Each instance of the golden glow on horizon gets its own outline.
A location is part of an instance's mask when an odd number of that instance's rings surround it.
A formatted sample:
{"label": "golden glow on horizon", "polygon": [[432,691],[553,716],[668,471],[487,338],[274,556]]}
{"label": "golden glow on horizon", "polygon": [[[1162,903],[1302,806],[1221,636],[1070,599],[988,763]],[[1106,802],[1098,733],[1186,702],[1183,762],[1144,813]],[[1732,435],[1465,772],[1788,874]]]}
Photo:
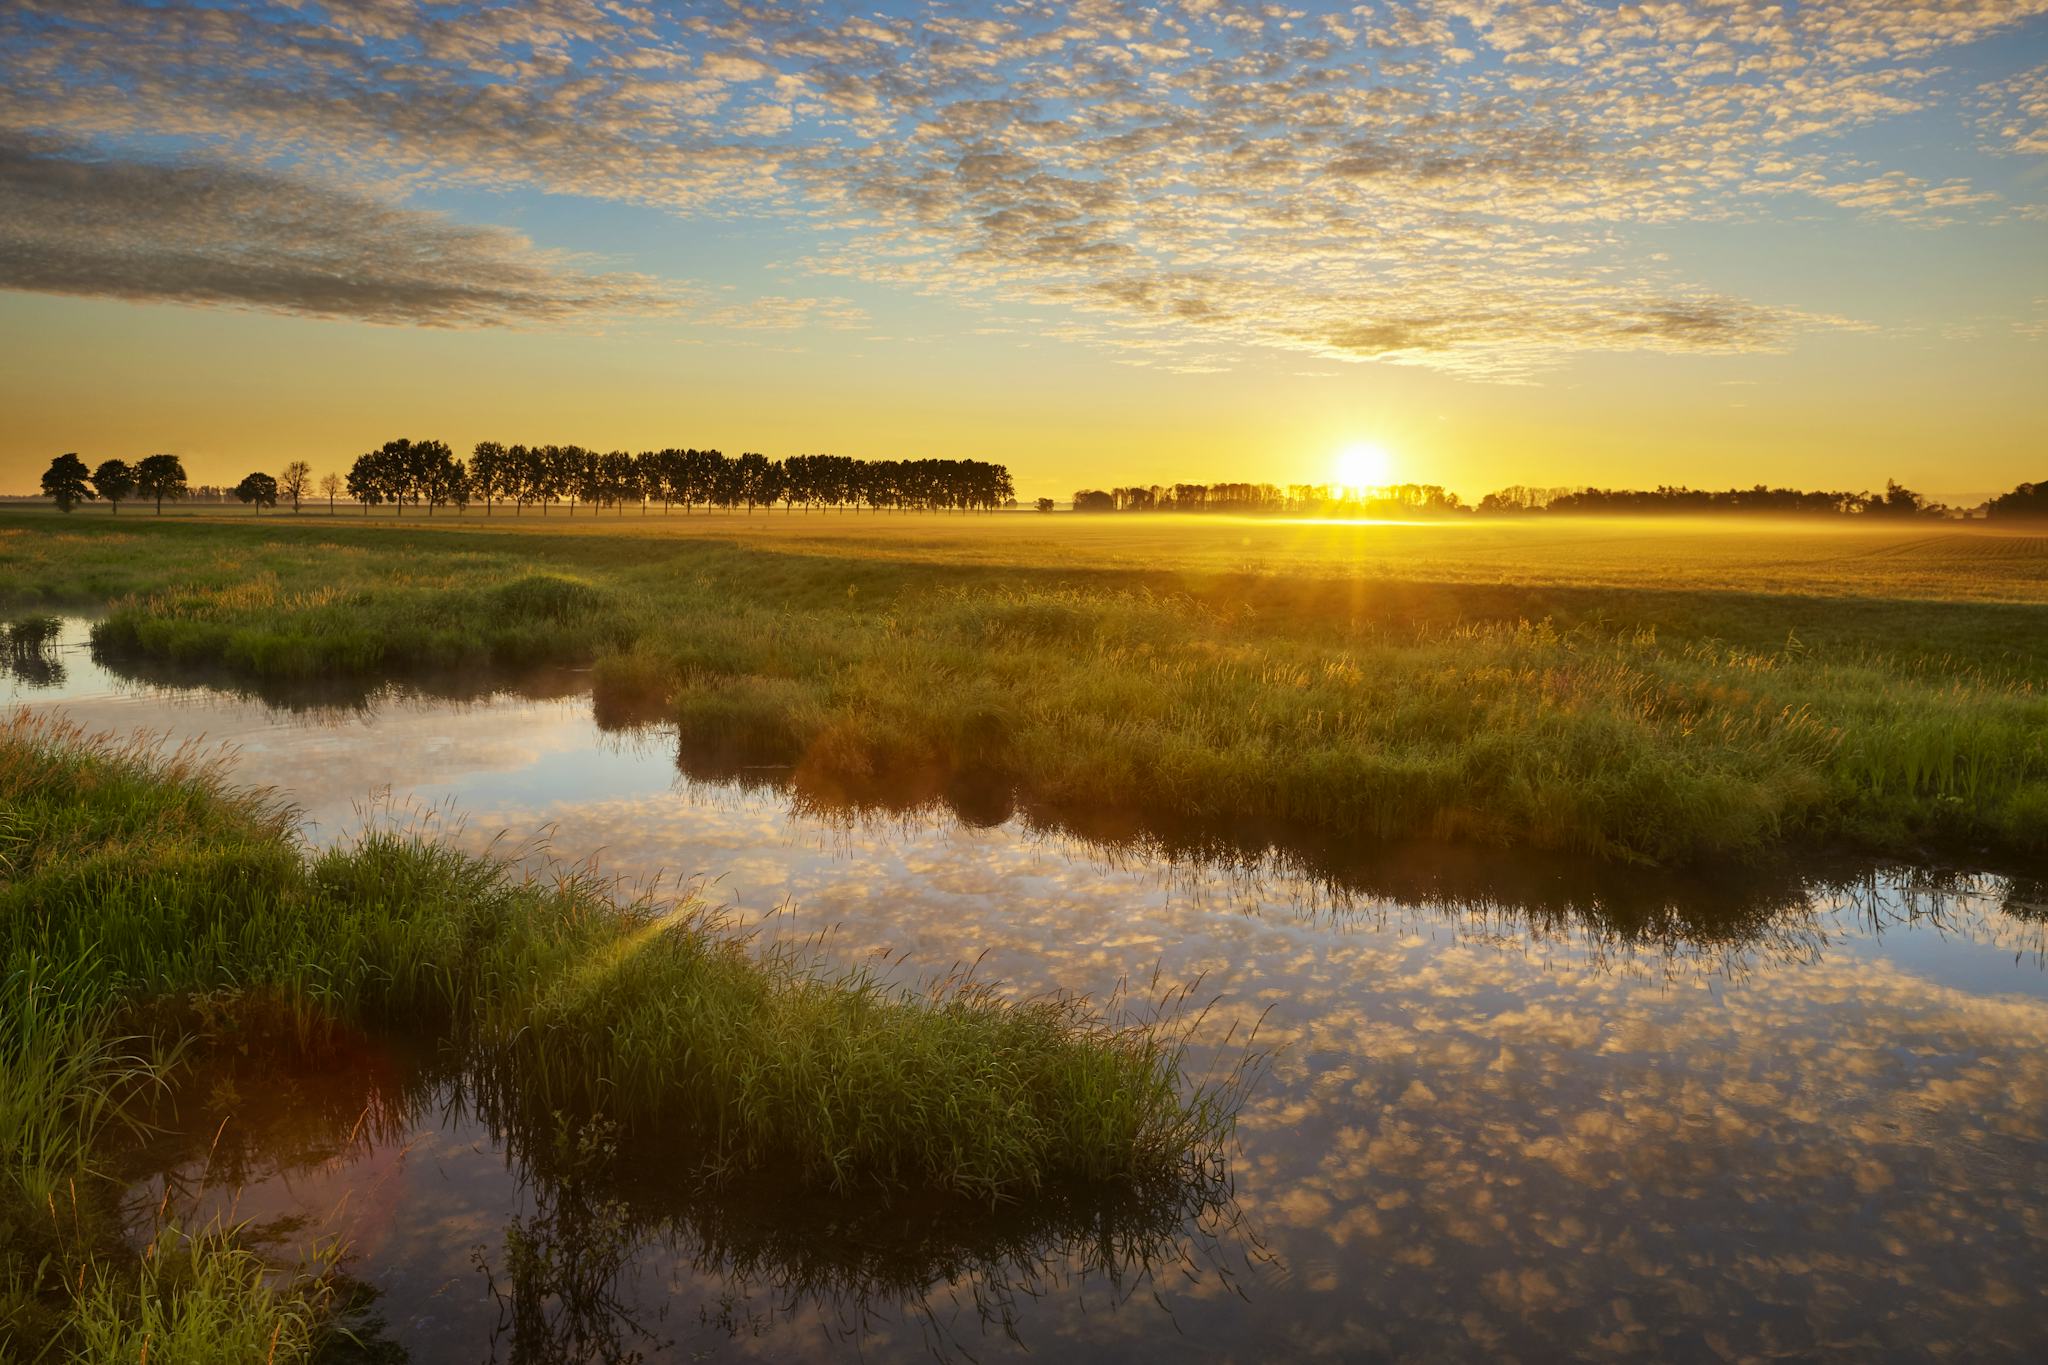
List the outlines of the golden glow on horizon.
{"label": "golden glow on horizon", "polygon": [[1393,482],[1395,463],[1392,455],[1383,445],[1373,441],[1355,441],[1343,447],[1336,455],[1334,467],[1334,482],[1347,491],[1357,493],[1364,490],[1383,487]]}

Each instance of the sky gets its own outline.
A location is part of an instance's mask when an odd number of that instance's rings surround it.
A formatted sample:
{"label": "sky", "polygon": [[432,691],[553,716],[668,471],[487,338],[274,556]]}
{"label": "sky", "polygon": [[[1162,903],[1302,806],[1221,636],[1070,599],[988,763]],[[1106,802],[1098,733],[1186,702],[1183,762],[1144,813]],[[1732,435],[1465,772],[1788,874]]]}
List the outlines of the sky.
{"label": "sky", "polygon": [[1011,465],[1023,496],[1118,483],[1327,480],[1344,449],[1377,445],[1397,476],[1477,495],[1508,484],[1880,487],[1891,477],[1938,497],[1975,497],[2048,472],[2048,0],[1424,0],[1333,5],[1184,0],[851,5],[580,0],[282,0],[278,4],[9,0],[0,5],[0,491],[31,491],[54,453],[101,459],[176,450],[200,483],[305,459],[322,473],[393,436],[798,453],[992,458]]}

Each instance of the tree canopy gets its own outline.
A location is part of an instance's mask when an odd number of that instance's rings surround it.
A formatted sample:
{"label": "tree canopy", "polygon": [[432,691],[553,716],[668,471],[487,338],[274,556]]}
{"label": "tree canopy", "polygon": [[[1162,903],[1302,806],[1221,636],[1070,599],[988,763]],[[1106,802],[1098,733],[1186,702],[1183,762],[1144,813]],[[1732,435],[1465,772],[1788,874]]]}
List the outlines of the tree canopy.
{"label": "tree canopy", "polygon": [[295,513],[299,511],[302,498],[309,492],[312,482],[312,466],[304,460],[292,460],[285,465],[277,481],[280,496],[289,500]]}
{"label": "tree canopy", "polygon": [[104,460],[94,471],[90,478],[100,498],[107,501],[114,512],[118,513],[119,503],[134,494],[137,481],[136,471],[124,461],[117,459]]}
{"label": "tree canopy", "polygon": [[154,500],[159,516],[165,499],[176,500],[185,497],[188,491],[187,475],[180,459],[174,454],[160,453],[147,456],[136,465],[136,488],[140,495]]}
{"label": "tree canopy", "polygon": [[66,453],[53,458],[50,467],[42,476],[41,487],[44,494],[53,498],[61,511],[69,514],[80,501],[93,500],[97,495],[89,485],[90,472],[76,453]]}
{"label": "tree canopy", "polygon": [[272,475],[262,472],[252,472],[244,477],[232,490],[235,497],[246,504],[253,504],[259,512],[264,505],[274,507],[278,500],[278,482]]}

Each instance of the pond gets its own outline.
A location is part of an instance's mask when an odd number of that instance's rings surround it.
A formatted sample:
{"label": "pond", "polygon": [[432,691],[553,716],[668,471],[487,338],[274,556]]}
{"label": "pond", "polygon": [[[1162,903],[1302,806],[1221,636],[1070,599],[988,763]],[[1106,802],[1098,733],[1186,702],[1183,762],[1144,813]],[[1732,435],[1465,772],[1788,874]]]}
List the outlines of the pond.
{"label": "pond", "polygon": [[601,715],[575,672],[491,685],[259,697],[216,678],[148,673],[94,658],[75,619],[40,663],[0,677],[0,702],[63,712],[85,727],[234,745],[239,780],[287,792],[319,841],[392,820],[531,860],[591,860],[632,885],[694,886],[755,932],[916,984],[966,970],[1009,991],[1121,992],[1133,1009],[1196,980],[1197,1066],[1227,1064],[1250,1029],[1272,1054],[1245,1107],[1226,1186],[1170,1207],[1057,1200],[1001,1213],[796,1197],[768,1182],[702,1186],[659,1152],[606,1161],[617,1134],[535,1125],[487,1085],[366,1042],[304,1075],[231,1057],[191,1088],[132,1190],[139,1216],[163,1203],[252,1219],[282,1248],[340,1236],[364,1304],[361,1335],[414,1361],[1068,1356],[1077,1359],[2029,1357],[2048,1318],[2048,905],[2038,884],[1966,871],[1846,867],[1693,881],[1471,850],[1315,848],[1260,834],[1136,828],[1101,815],[1015,810],[999,792],[857,802],[680,747],[673,729]]}

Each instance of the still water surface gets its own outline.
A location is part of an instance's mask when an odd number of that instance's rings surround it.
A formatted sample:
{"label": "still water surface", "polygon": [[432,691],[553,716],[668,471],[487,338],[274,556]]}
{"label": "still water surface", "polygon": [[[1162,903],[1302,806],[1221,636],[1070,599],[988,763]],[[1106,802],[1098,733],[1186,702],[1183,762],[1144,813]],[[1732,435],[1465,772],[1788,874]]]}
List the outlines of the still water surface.
{"label": "still water surface", "polygon": [[344,1237],[381,1341],[415,1361],[1069,1356],[1077,1359],[2038,1358],[2048,1306],[2048,908],[2035,884],[1897,869],[1705,886],[1463,853],[1313,851],[1055,820],[989,801],[858,811],[792,791],[779,772],[710,767],[657,725],[604,730],[573,674],[459,700],[388,689],[363,697],[253,697],[195,678],[147,681],[92,656],[72,621],[51,666],[0,679],[0,697],[102,729],[235,745],[240,780],[288,792],[321,842],[391,818],[600,865],[631,882],[693,883],[764,937],[816,938],[818,953],[917,983],[968,965],[1009,990],[1109,993],[1201,978],[1205,1040],[1253,1025],[1275,1054],[1244,1111],[1229,1200],[1166,1210],[1058,1204],[989,1218],[953,1210],[857,1207],[755,1186],[702,1189],[658,1159],[629,1181],[580,1177],[601,1132],[559,1144],[519,1138],[473,1088],[373,1047],[310,1076],[228,1064],[180,1109],[186,1122],[138,1176],[135,1205],[234,1210],[288,1245]]}

